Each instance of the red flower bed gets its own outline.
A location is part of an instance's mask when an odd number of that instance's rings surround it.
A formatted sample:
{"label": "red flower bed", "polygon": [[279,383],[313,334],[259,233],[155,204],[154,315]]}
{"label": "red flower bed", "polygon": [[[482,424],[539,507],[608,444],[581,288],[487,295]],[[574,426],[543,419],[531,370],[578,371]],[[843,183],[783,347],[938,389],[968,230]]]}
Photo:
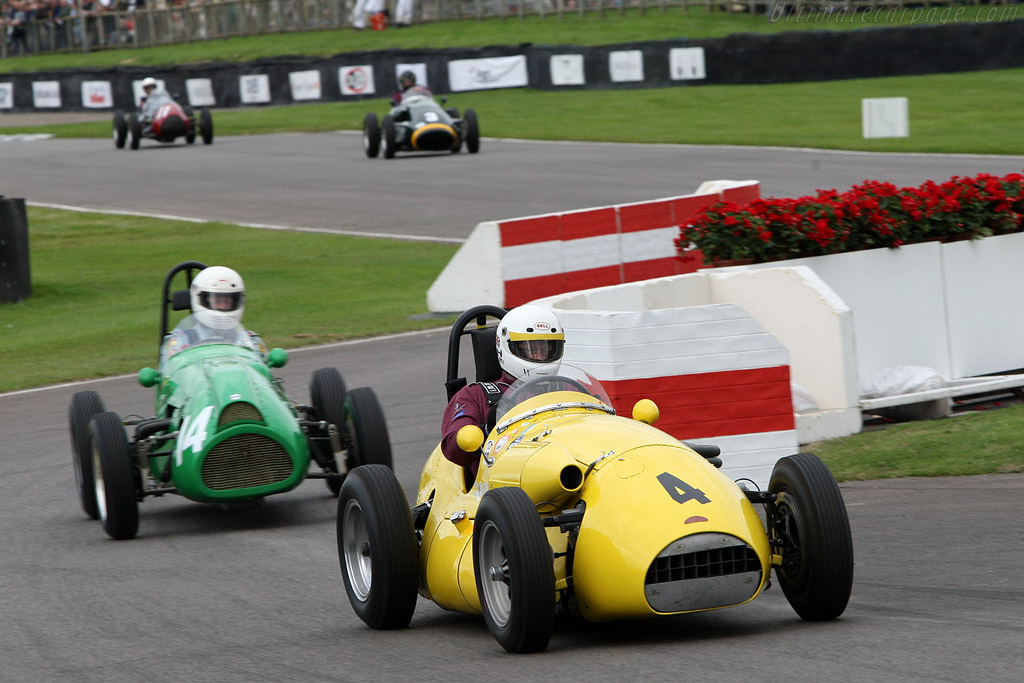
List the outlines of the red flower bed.
{"label": "red flower bed", "polygon": [[1015,173],[1001,177],[987,174],[970,177],[954,177],[942,183],[929,181],[918,187],[898,187],[890,183],[866,181],[841,193],[836,190],[819,190],[814,194],[795,199],[777,198],[760,199],[745,205],[720,202],[703,209],[692,223],[681,227],[679,238],[675,241],[679,258],[691,260],[694,248],[703,254],[705,263],[723,260],[749,260],[763,262],[883,247],[894,248],[907,244],[935,239],[978,239],[990,235],[1024,230],[1024,194],[1022,190],[1023,174]]}

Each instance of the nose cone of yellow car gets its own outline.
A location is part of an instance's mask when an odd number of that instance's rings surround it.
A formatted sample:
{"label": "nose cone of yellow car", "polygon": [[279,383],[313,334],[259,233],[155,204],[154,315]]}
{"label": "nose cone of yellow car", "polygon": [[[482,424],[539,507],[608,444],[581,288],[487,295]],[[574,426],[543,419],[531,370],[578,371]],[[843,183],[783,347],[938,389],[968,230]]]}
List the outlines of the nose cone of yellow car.
{"label": "nose cone of yellow car", "polygon": [[744,603],[758,595],[770,571],[770,550],[762,522],[741,489],[704,459],[681,446],[653,445],[630,450],[601,462],[586,479],[582,497],[588,503],[579,535],[573,566],[574,583],[581,613],[591,621],[713,609]]}
{"label": "nose cone of yellow car", "polygon": [[452,149],[456,138],[456,133],[452,127],[443,123],[429,123],[416,128],[413,132],[410,141],[414,149],[422,151],[442,151]]}

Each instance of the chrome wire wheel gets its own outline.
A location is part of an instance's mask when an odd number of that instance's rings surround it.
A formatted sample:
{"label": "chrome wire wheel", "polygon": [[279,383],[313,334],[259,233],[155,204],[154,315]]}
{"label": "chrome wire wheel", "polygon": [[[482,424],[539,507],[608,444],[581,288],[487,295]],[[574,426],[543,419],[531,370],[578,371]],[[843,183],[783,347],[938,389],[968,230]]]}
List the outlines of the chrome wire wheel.
{"label": "chrome wire wheel", "polygon": [[475,530],[480,546],[481,570],[484,577],[481,586],[489,612],[496,625],[504,628],[508,623],[512,608],[512,600],[508,560],[500,533],[493,521],[486,521],[482,528]]}
{"label": "chrome wire wheel", "polygon": [[373,577],[371,549],[369,536],[362,509],[357,500],[349,499],[346,504],[343,515],[343,543],[344,565],[352,591],[360,602],[368,600]]}

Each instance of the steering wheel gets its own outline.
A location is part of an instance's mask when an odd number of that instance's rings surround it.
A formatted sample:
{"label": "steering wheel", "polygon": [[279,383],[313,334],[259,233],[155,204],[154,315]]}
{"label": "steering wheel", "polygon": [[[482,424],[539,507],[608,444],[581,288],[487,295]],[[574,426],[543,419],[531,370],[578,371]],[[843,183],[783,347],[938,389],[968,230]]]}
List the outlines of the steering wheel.
{"label": "steering wheel", "polygon": [[532,388],[544,383],[563,384],[573,387],[573,390],[577,390],[588,395],[592,395],[589,390],[578,381],[571,378],[558,375],[550,376],[539,376],[528,380],[515,389],[515,390],[503,399],[508,401],[515,405],[517,397],[528,389]]}

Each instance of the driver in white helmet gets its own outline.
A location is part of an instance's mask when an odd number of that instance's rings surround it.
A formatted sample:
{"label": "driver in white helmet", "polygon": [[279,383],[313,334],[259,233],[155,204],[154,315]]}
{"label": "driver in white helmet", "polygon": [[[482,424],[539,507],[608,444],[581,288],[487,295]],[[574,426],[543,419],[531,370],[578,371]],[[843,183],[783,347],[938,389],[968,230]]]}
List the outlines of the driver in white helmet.
{"label": "driver in white helmet", "polygon": [[261,338],[253,332],[242,328],[241,321],[245,304],[245,287],[241,276],[234,270],[220,265],[201,270],[192,281],[190,289],[190,300],[191,314],[187,316],[166,336],[161,348],[161,363],[183,350],[197,344],[224,343],[247,347],[266,357],[267,349]]}
{"label": "driver in white helmet", "polygon": [[147,77],[143,79],[141,86],[144,94],[140,102],[140,119],[145,122],[151,122],[157,111],[162,104],[171,99],[169,94],[164,91],[159,90],[159,83],[154,77]]}
{"label": "driver in white helmet", "polygon": [[447,407],[442,420],[442,451],[447,459],[468,469],[475,479],[480,455],[479,451],[472,453],[465,452],[457,445],[457,432],[466,425],[478,425],[486,434],[492,427],[494,406],[513,382],[558,373],[564,345],[564,330],[553,312],[540,306],[527,304],[510,310],[501,320],[496,330],[496,345],[502,376],[495,382],[474,383],[462,388],[452,398]]}

